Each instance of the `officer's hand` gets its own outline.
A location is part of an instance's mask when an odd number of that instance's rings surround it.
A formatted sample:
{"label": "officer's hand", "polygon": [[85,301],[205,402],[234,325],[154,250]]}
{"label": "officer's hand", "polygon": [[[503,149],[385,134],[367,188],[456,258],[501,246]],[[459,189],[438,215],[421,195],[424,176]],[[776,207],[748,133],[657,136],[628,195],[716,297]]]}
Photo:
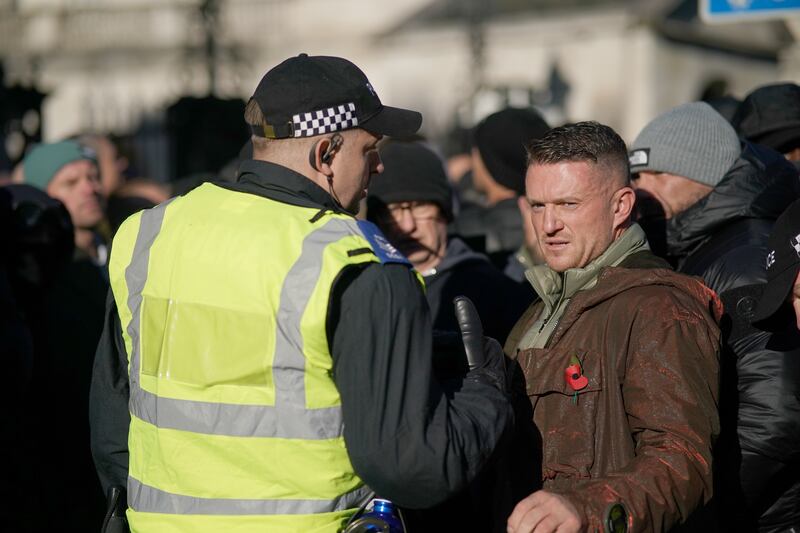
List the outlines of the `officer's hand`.
{"label": "officer's hand", "polygon": [[507,381],[505,356],[500,345],[495,339],[488,337],[483,337],[482,350],[484,361],[481,365],[469,371],[465,377],[465,381],[470,381],[487,383],[493,386],[507,396],[509,392],[509,387]]}
{"label": "officer's hand", "polygon": [[471,381],[489,383],[506,395],[508,392],[505,365],[505,356],[498,342],[491,338],[483,336],[482,325],[476,309],[470,300],[463,296],[458,296],[454,301],[456,317],[458,322],[467,359],[470,370],[465,379]]}
{"label": "officer's hand", "polygon": [[582,528],[581,518],[575,506],[566,498],[558,494],[541,490],[532,494],[518,503],[507,522],[507,533],[578,533]]}

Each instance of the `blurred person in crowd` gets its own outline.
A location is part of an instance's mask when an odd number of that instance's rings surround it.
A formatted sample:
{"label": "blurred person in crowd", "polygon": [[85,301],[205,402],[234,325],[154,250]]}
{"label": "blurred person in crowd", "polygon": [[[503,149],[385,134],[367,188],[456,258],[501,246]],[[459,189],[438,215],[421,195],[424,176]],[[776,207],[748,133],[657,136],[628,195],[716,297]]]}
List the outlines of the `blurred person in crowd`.
{"label": "blurred person in crowd", "polygon": [[749,141],[769,147],[785,155],[787,159],[800,163],[800,86],[793,83],[784,83],[760,87],[748,94],[739,107],[733,119],[733,124],[741,137]]}
{"label": "blurred person in crowd", "polygon": [[[4,281],[4,302],[15,302],[17,313],[31,330],[40,347],[46,333],[42,328],[46,322],[43,312],[46,301],[54,283],[72,258],[74,247],[74,230],[67,210],[61,202],[52,198],[38,188],[23,184],[13,184],[0,188],[0,202],[2,206],[2,248],[5,252],[1,263]],[[21,377],[30,374],[30,370],[16,370],[13,375]],[[17,384],[24,384],[27,379],[21,379]]]}
{"label": "blurred person in crowd", "polygon": [[362,70],[343,58],[301,55],[287,60],[265,73],[244,113],[253,134],[254,159],[242,162],[237,183],[205,183],[186,194],[129,218],[116,234],[109,271],[114,296],[109,298],[104,335],[97,350],[91,402],[93,453],[104,486],[127,485],[127,517],[133,530],[250,531],[337,531],[374,492],[414,509],[438,504],[466,486],[481,470],[511,420],[500,349],[495,341],[484,341],[486,364],[468,372],[457,393],[447,392],[432,374],[433,347],[430,314],[418,276],[373,224],[353,218],[373,174],[384,170],[376,146],[382,135],[407,136],[422,124],[419,113],[383,105]]}
{"label": "blurred person in crowd", "polygon": [[76,252],[80,257],[89,259],[100,268],[105,266],[108,253],[107,247],[96,230],[104,217],[102,188],[95,152],[74,140],[37,145],[23,159],[24,175],[24,182],[44,190],[48,195],[63,202],[70,214],[75,230],[75,240]]}
{"label": "blurred person in crowd", "polygon": [[721,402],[722,434],[716,452],[717,506],[727,527],[748,529],[757,523],[767,529],[781,509],[758,509],[746,504],[761,496],[763,485],[749,477],[772,452],[771,444],[763,436],[771,431],[771,419],[764,417],[760,406],[771,401],[770,376],[762,374],[762,367],[781,355],[769,342],[769,337],[746,327],[748,314],[752,314],[750,290],[765,281],[763,258],[767,252],[767,240],[776,219],[792,201],[800,197],[800,181],[794,166],[774,150],[739,140],[732,126],[704,102],[683,104],[666,112],[647,124],[631,146],[630,161],[635,187],[658,202],[664,212],[667,250],[682,272],[701,277],[710,288],[717,292],[725,305],[724,348],[722,362]]}
{"label": "blurred person in crowd", "polygon": [[[766,345],[772,352],[770,357],[760,358],[757,370],[758,379],[746,384],[741,402],[757,406],[760,418],[760,431],[742,434],[741,453],[743,457],[751,455],[750,449],[757,448],[762,452],[741,462],[746,468],[739,473],[744,485],[753,488],[745,494],[747,508],[753,510],[756,516],[760,515],[759,530],[765,532],[800,531],[800,199],[791,204],[777,220],[768,241],[767,252],[763,258],[767,273],[767,283],[758,286],[758,293],[754,296],[758,301],[752,321],[754,326],[770,334]],[[738,521],[737,527],[743,528]]]}
{"label": "blurred person in crowd", "polygon": [[531,302],[532,295],[496,270],[484,255],[474,252],[459,237],[448,237],[447,226],[452,219],[452,193],[440,157],[422,143],[390,142],[379,151],[385,167],[384,172],[372,179],[368,193],[368,219],[376,223],[394,246],[407,257],[425,281],[427,299],[430,306],[434,328],[442,330],[458,330],[452,304],[456,296],[465,295],[474,302],[482,318],[485,334],[503,342],[519,316]]}
{"label": "blurred person in crowd", "polygon": [[[65,509],[61,500],[52,505],[48,498],[53,496],[42,487],[63,488],[59,479],[53,480],[54,472],[61,472],[62,453],[52,451],[55,422],[53,396],[42,392],[51,391],[61,396],[63,390],[50,378],[49,365],[53,356],[49,353],[48,302],[53,284],[61,271],[71,261],[74,245],[73,228],[68,213],[62,203],[35,187],[15,184],[0,188],[0,234],[2,238],[0,260],[0,345],[7,375],[13,377],[4,388],[4,422],[3,426],[7,455],[14,459],[6,465],[1,485],[4,504],[0,513],[3,526],[9,531],[36,532],[65,525],[81,528],[97,528],[98,521],[75,519],[91,500],[91,493],[74,509]],[[74,434],[59,435],[59,442],[73,440]],[[83,489],[81,478],[76,478],[74,488]]]}
{"label": "blurred person in crowd", "polygon": [[523,315],[506,342],[506,354],[516,359],[525,374],[533,421],[540,435],[543,487],[518,503],[508,522],[508,532],[663,531],[686,521],[711,495],[711,445],[718,432],[717,397],[720,301],[697,280],[675,273],[649,250],[644,230],[630,220],[634,205],[625,143],[611,128],[591,121],[555,128],[530,144],[526,196],[545,263],[529,270],[529,280],[541,299]]}
{"label": "blurred person in crowd", "polygon": [[483,236],[485,240],[485,252],[489,255],[495,265],[515,281],[524,282],[524,270],[537,262],[524,245],[524,224],[529,224],[521,215],[517,197],[524,195],[526,162],[525,147],[526,143],[543,135],[550,127],[534,109],[506,108],[487,117],[474,128],[474,145],[472,149],[472,176],[474,188],[485,195],[486,206],[464,205],[454,223],[454,233],[469,239],[475,236]]}
{"label": "blurred person in crowd", "polygon": [[14,459],[21,469],[22,482],[15,487],[20,497],[33,507],[15,511],[23,514],[21,531],[44,531],[56,528],[83,531],[99,530],[104,508],[102,495],[89,453],[88,428],[88,393],[93,353],[102,325],[94,311],[102,309],[106,283],[93,264],[87,266],[75,256],[75,233],[69,212],[63,203],[47,195],[44,191],[26,184],[5,186],[12,199],[12,247],[7,261],[9,277],[18,309],[30,334],[33,353],[33,371],[27,393],[14,399],[21,407],[21,424],[25,429],[15,438],[24,448],[24,453]]}
{"label": "blurred person in crowd", "polygon": [[48,435],[40,435],[42,443],[49,443],[49,435],[62,435],[58,449],[41,451],[43,468],[61,473],[57,480],[46,479],[50,489],[64,495],[42,513],[52,522],[77,530],[98,529],[104,510],[103,496],[91,459],[89,444],[88,400],[94,352],[102,330],[108,281],[106,267],[108,248],[99,230],[104,221],[103,198],[98,169],[94,152],[76,141],[63,141],[35,146],[23,159],[24,182],[40,189],[64,204],[73,225],[74,248],[72,259],[57,274],[46,295],[42,331],[34,336],[34,343],[43,344],[47,357],[37,363],[34,379],[48,389],[59,391],[58,414],[52,417],[53,405],[42,399],[40,420],[50,416],[53,422],[41,428]]}
{"label": "blurred person in crowd", "polygon": [[107,136],[94,133],[79,135],[74,139],[82,145],[91,148],[95,154],[100,177],[102,195],[107,198],[125,183],[125,172],[129,165],[129,161],[125,156],[121,155],[115,143]]}
{"label": "blurred person in crowd", "polygon": [[[79,530],[98,527],[104,510],[102,493],[92,463],[89,445],[88,400],[94,354],[102,329],[108,282],[106,267],[108,248],[98,229],[104,219],[102,188],[94,152],[76,141],[64,141],[35,146],[23,159],[25,183],[36,187],[63,203],[69,213],[74,230],[74,250],[72,259],[57,275],[46,296],[43,334],[34,339],[34,343],[44,343],[48,358],[37,367],[37,379],[49,390],[59,390],[58,413],[47,428],[47,433],[61,435],[60,445],[42,461],[54,471],[61,469],[57,480],[48,483],[52,490],[65,495],[47,510],[53,516],[62,515],[63,524],[71,524]],[[53,407],[46,402],[42,407],[45,412]]]}

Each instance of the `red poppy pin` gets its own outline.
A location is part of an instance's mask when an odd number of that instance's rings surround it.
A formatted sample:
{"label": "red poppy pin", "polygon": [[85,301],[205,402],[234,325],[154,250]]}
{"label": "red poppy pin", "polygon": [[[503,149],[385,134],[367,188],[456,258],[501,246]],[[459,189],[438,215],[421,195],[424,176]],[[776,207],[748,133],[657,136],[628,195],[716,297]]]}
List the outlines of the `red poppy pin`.
{"label": "red poppy pin", "polygon": [[570,388],[576,393],[585,388],[588,384],[588,378],[583,373],[581,362],[576,356],[572,356],[570,360],[570,365],[565,370],[565,379]]}

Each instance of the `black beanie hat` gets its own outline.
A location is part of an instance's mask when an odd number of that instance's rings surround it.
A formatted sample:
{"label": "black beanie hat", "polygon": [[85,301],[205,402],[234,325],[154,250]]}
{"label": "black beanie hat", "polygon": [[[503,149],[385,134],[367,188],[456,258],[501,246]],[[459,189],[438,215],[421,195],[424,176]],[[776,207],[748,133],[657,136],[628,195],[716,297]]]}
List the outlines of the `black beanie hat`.
{"label": "black beanie hat", "polygon": [[752,91],[742,102],[733,118],[732,123],[740,136],[752,142],[764,145],[780,152],[785,153],[800,145],[800,86],[793,83],[778,84],[763,86]]}
{"label": "black beanie hat", "polygon": [[396,202],[430,201],[439,205],[448,221],[452,220],[452,193],[441,158],[423,143],[393,141],[381,148],[380,154],[384,167],[383,173],[373,176],[368,189],[368,215],[371,219],[375,212],[383,205]]}
{"label": "black beanie hat", "polygon": [[527,168],[527,158],[526,147],[531,140],[540,138],[551,128],[538,112],[530,108],[506,108],[487,117],[476,126],[474,132],[474,145],[479,151],[485,167],[497,183],[521,195],[525,194],[525,176]]}

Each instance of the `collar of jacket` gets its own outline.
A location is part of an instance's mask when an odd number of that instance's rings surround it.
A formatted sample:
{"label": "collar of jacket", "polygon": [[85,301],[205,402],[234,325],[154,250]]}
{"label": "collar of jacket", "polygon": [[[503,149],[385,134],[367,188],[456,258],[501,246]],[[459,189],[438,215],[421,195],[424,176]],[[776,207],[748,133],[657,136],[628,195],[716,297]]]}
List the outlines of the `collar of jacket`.
{"label": "collar of jacket", "polygon": [[788,205],[800,196],[800,183],[796,168],[779,153],[759,145],[743,142],[742,153],[722,180],[708,195],[668,221],[666,227],[667,248],[670,256],[683,258],[691,254],[716,232],[739,220],[747,218],[768,219],[775,220]]}
{"label": "collar of jacket", "polygon": [[649,249],[645,234],[639,225],[634,223],[598,257],[583,268],[572,268],[562,273],[558,273],[549,268],[546,264],[534,266],[526,272],[526,276],[545,306],[544,316],[551,316],[559,306],[563,311],[564,305],[558,304],[569,299],[576,293],[582,290],[591,288],[596,282],[601,269],[608,266],[616,266],[632,254]]}
{"label": "collar of jacket", "polygon": [[286,167],[265,161],[252,160],[245,160],[240,164],[237,182],[228,184],[217,184],[229,189],[254,194],[285,203],[302,207],[318,208],[348,215],[332,198],[329,193],[308,178]]}
{"label": "collar of jacket", "polygon": [[462,240],[457,237],[449,237],[444,256],[439,264],[422,275],[427,279],[440,275],[454,268],[462,263],[470,261],[476,261],[489,262],[488,258],[484,255],[474,251]]}

